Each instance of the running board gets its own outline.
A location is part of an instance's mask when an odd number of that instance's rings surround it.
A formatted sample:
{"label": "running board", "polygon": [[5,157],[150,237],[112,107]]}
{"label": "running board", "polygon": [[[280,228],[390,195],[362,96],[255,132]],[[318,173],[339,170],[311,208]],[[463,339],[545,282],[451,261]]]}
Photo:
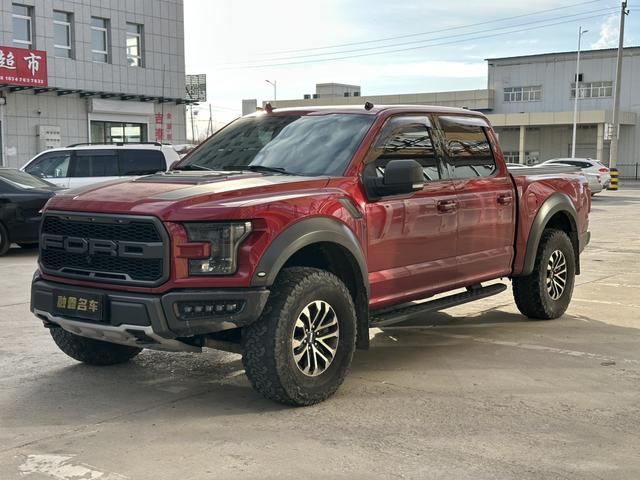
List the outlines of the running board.
{"label": "running board", "polygon": [[386,310],[380,313],[370,313],[370,327],[384,327],[409,320],[418,315],[430,312],[438,311],[442,310],[501,293],[508,288],[505,284],[498,283],[483,287],[479,285],[477,286],[468,287],[466,292],[456,294],[423,303],[406,306],[391,310]]}

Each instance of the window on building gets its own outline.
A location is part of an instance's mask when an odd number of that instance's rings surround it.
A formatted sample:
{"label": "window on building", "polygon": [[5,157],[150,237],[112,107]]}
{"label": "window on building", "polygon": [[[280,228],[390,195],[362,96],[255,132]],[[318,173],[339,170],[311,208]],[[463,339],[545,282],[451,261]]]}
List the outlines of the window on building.
{"label": "window on building", "polygon": [[524,102],[541,101],[542,97],[542,86],[529,86],[525,87],[510,87],[504,88],[504,102]]}
{"label": "window on building", "polygon": [[382,178],[387,163],[396,159],[409,159],[414,160],[422,166],[425,180],[434,181],[442,178],[440,165],[433,145],[430,128],[432,124],[427,117],[413,116],[399,116],[391,119],[386,123],[374,147],[372,155],[375,163],[376,174]]}
{"label": "window on building", "polygon": [[98,63],[109,63],[109,36],[108,27],[109,23],[107,19],[96,17],[91,17],[91,30],[92,52],[92,61]]}
{"label": "window on building", "polygon": [[132,23],[127,23],[127,30],[126,45],[128,65],[134,67],[143,67],[143,25]]}
{"label": "window on building", "polygon": [[143,124],[115,122],[91,121],[91,139],[92,143],[128,143],[143,142],[147,141],[147,125]]}
{"label": "window on building", "polygon": [[54,42],[55,56],[63,58],[73,58],[72,49],[72,14],[67,12],[59,11],[53,11],[54,25]]}
{"label": "window on building", "polygon": [[[579,88],[579,99],[594,98],[602,98],[611,97],[613,93],[613,81],[599,81],[595,82],[580,83]],[[571,98],[575,98],[576,90],[576,83],[571,83]]]}
{"label": "window on building", "polygon": [[18,4],[13,4],[12,7],[13,31],[13,42],[15,46],[25,48],[32,48],[33,44],[33,11],[32,7]]}
{"label": "window on building", "polygon": [[483,177],[491,176],[496,171],[496,162],[483,126],[472,119],[452,117],[440,117],[440,121],[445,137],[445,148],[450,166],[453,170],[453,177],[459,179]]}

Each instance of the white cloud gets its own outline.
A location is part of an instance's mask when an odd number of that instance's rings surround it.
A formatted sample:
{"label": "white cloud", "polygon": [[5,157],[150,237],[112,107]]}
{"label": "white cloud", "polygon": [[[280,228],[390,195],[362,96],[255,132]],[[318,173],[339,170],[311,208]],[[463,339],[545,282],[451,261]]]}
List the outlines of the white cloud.
{"label": "white cloud", "polygon": [[618,43],[619,26],[618,28],[618,17],[615,15],[611,15],[600,25],[600,37],[596,42],[591,45],[593,49],[611,48],[616,46]]}

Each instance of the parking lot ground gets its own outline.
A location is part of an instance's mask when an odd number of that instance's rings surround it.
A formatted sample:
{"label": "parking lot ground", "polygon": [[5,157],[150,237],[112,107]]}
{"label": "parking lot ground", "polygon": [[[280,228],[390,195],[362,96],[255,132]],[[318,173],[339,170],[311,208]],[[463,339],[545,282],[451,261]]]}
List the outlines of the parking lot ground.
{"label": "parking lot ground", "polygon": [[337,395],[325,403],[307,408],[286,408],[262,399],[245,380],[239,355],[214,351],[198,355],[146,351],[129,364],[99,368],[80,365],[57,350],[48,333],[28,311],[29,285],[37,254],[15,248],[0,263],[0,479],[127,479],[296,478],[585,479],[640,479],[640,188],[624,187],[619,192],[603,192],[594,199],[591,220],[592,241],[582,258],[582,269],[568,314],[556,321],[532,322],[517,314],[510,292],[430,316],[400,327],[372,330],[372,349],[356,354],[352,370]]}

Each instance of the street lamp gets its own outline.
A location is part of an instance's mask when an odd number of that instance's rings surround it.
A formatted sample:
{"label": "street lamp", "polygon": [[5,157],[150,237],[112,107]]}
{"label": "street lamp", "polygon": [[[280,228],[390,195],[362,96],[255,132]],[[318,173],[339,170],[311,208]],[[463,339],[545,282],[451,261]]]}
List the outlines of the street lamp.
{"label": "street lamp", "polygon": [[576,150],[577,123],[578,107],[578,101],[580,93],[579,87],[580,85],[580,63],[581,41],[582,36],[589,31],[587,30],[583,30],[581,25],[579,28],[577,58],[576,66],[575,89],[574,107],[573,124],[572,147],[572,151],[571,158],[575,158]]}
{"label": "street lamp", "polygon": [[277,88],[277,84],[276,80],[272,81],[268,80],[264,80],[268,83],[273,86],[274,93],[273,95],[273,99],[275,103],[276,99]]}

